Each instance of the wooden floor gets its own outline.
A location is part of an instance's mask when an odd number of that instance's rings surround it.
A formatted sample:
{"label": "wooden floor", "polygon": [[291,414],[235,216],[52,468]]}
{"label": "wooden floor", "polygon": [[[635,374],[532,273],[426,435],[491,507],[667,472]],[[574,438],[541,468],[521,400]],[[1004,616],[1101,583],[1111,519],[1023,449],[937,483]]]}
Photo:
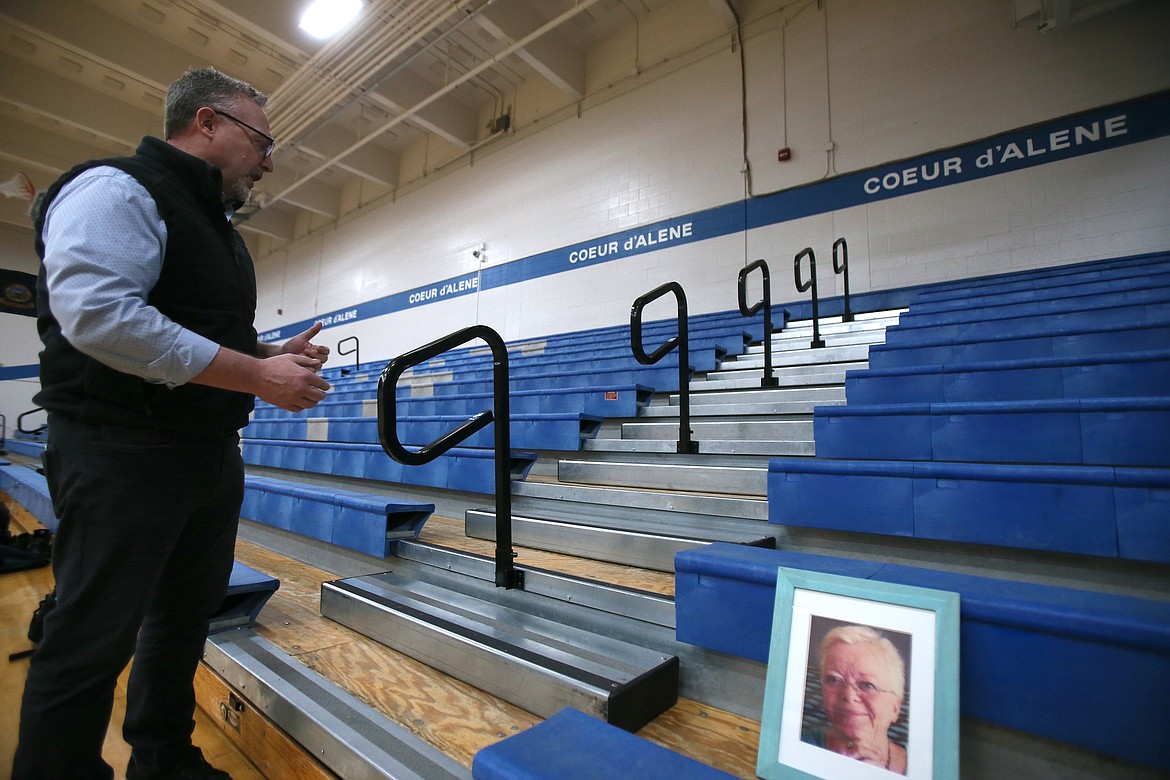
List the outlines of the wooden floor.
{"label": "wooden floor", "polygon": [[[336,576],[243,540],[237,544],[237,560],[280,581],[280,587],[264,608],[254,626],[257,632],[294,658],[339,685],[467,767],[478,750],[539,722],[536,716],[452,678],[320,616],[320,584]],[[759,723],[688,700],[684,700],[638,732],[641,736],[739,777],[754,778]],[[7,662],[8,654],[30,647],[26,634],[30,614],[52,584],[48,567],[31,571],[0,575],[0,620],[4,668],[0,691],[0,775],[6,777],[15,746],[20,694],[28,660]],[[518,563],[597,579],[670,595],[674,584],[671,575],[519,548]],[[266,776],[220,731],[220,719],[199,711],[195,739],[210,760],[239,780],[252,780]],[[466,538],[460,521],[435,516],[426,525],[421,540],[491,556],[493,543]],[[125,691],[121,687],[104,755],[121,779],[129,750],[118,734]],[[34,521],[1,492],[20,525],[36,527]],[[289,780],[274,773],[270,780]]]}
{"label": "wooden floor", "polygon": [[[42,597],[52,589],[53,581],[50,568],[42,568],[0,575],[0,698],[0,778],[9,775],[17,741],[20,699],[29,663],[29,659],[9,660],[10,655],[34,647],[26,637],[31,616]],[[238,780],[263,780],[263,776],[205,712],[197,711],[194,741],[203,751],[206,758]],[[120,737],[121,722],[125,711],[125,672],[119,681],[110,728],[107,734],[103,756],[114,769],[117,780],[124,778],[125,767],[129,759],[129,747]],[[42,527],[6,494],[0,491],[0,496],[13,514],[11,530],[15,534]]]}

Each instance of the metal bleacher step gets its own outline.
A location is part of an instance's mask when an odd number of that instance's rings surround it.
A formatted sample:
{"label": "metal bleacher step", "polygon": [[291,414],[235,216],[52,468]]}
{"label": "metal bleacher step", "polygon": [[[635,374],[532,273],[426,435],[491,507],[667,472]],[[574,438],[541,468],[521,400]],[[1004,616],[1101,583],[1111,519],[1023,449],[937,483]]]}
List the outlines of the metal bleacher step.
{"label": "metal bleacher step", "polygon": [[[836,345],[830,342],[819,348],[808,348],[774,351],[772,358],[772,365],[777,368],[808,365],[819,365],[823,369],[826,364],[868,360],[869,348],[874,343],[882,343],[882,340],[869,343]],[[727,370],[735,370],[739,368],[763,368],[763,356],[762,352],[757,354],[748,354],[727,358],[721,364],[719,370],[708,372],[708,376],[721,374]]]}
{"label": "metal bleacher step", "polygon": [[[846,399],[844,385],[827,386],[762,388],[758,386],[749,389],[702,392],[703,382],[692,383],[690,406],[692,416],[729,413],[721,410],[732,407],[732,414],[791,414],[812,413],[812,408],[818,405],[843,404]],[[652,416],[678,413],[679,396],[677,392],[657,396],[639,412],[639,416]]]}
{"label": "metal bleacher step", "polygon": [[638,461],[563,459],[558,462],[558,478],[563,482],[613,486],[762,496],[766,495],[767,465],[725,465],[679,462],[675,460],[647,460],[644,452]]}
{"label": "metal bleacher step", "polygon": [[[868,367],[868,356],[860,359],[826,363],[810,362],[802,365],[784,366],[774,365],[773,377],[777,380],[777,386],[782,388],[824,385],[840,385],[844,383],[847,371],[864,369]],[[763,374],[762,359],[759,365],[741,365],[735,368],[728,360],[717,370],[693,379],[689,385],[692,392],[723,390],[746,390],[760,387]]]}
{"label": "metal bleacher step", "polygon": [[768,517],[767,500],[761,497],[663,491],[636,490],[613,486],[596,486],[527,480],[523,482],[514,482],[512,486],[513,507],[514,511],[547,516],[573,503],[580,512],[586,507],[589,515],[616,518],[629,517],[630,510],[672,512],[715,516],[728,523],[732,520],[766,521]]}
{"label": "metal bleacher step", "polygon": [[452,758],[291,657],[248,628],[238,628],[211,635],[204,646],[204,661],[235,689],[247,693],[248,700],[338,777],[378,780],[470,780],[471,772]]}
{"label": "metal bleacher step", "polygon": [[[773,548],[776,539],[762,523],[755,528],[742,524],[734,524],[720,518],[679,517],[664,519],[652,516],[628,516],[617,521],[581,515],[568,519],[556,517],[536,517],[512,513],[512,540],[515,545],[666,572],[673,572],[675,553],[717,542],[724,542]],[[465,514],[466,536],[493,541],[496,537],[496,514],[492,509],[470,509]]]}
{"label": "metal bleacher step", "polygon": [[[806,440],[785,441],[750,439],[708,439],[697,442],[700,452],[707,454],[732,455],[761,455],[777,457],[815,456],[815,442],[810,438]],[[582,452],[629,453],[674,453],[677,449],[677,441],[672,439],[633,439],[597,438],[582,442]]]}
{"label": "metal bleacher step", "polygon": [[[690,421],[692,437],[700,441],[715,439],[748,440],[807,441],[812,440],[813,426],[810,410],[808,419],[776,420],[760,420],[730,416],[722,420],[706,421]],[[673,420],[660,420],[632,421],[621,424],[621,435],[623,439],[670,440],[678,438],[679,425],[677,417]]]}
{"label": "metal bleacher step", "polygon": [[387,572],[323,583],[321,593],[322,614],[374,640],[546,719],[568,705],[633,732],[673,706],[678,698],[679,657],[588,630],[514,606],[482,598],[446,584]]}

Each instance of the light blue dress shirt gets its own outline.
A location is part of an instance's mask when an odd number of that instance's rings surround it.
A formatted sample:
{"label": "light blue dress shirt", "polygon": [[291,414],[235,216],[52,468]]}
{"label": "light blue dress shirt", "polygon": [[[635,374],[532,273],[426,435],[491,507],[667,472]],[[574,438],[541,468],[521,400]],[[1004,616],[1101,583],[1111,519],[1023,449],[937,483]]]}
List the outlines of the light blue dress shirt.
{"label": "light blue dress shirt", "polygon": [[65,186],[49,206],[44,231],[45,254],[44,263],[52,311],[69,343],[81,352],[118,371],[172,387],[185,384],[209,366],[220,346],[178,324],[147,303],[147,297],[160,276],[168,233],[152,197],[133,176],[113,167],[96,167],[81,174]]}

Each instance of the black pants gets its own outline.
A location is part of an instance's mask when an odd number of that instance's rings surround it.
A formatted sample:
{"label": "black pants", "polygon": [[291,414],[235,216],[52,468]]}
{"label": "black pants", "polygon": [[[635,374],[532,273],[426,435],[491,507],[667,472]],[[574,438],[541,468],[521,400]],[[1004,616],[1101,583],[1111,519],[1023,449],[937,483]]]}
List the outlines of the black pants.
{"label": "black pants", "polygon": [[51,414],[45,461],[46,476],[59,524],[54,543],[53,565],[58,603],[45,621],[43,638],[32,658],[22,703],[19,741],[13,769],[14,780],[111,778],[112,770],[100,757],[119,675],[133,655],[123,733],[140,771],[165,766],[189,750],[195,704],[193,682],[210,618],[221,606],[233,563],[238,514],[243,495],[243,464],[236,435],[193,436],[84,424]]}

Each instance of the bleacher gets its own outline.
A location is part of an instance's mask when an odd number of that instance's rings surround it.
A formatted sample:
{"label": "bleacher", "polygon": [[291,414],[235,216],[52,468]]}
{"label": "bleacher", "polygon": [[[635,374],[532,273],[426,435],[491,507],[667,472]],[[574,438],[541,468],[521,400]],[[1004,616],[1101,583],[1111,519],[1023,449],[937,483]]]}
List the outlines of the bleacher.
{"label": "bleacher", "polygon": [[[778,568],[787,567],[960,593],[960,673],[963,716],[1157,771],[1170,771],[1170,748],[1159,734],[1170,713],[1170,585],[1170,254],[1094,262],[865,296],[867,310],[848,323],[833,300],[819,326],[826,346],[810,347],[810,322],[794,318],[772,337],[776,386],[762,387],[761,319],[724,312],[690,318],[690,411],[698,453],[679,452],[678,357],[644,367],[629,354],[629,326],[551,335],[509,343],[513,544],[675,574],[674,599],[527,568],[522,592],[494,588],[490,560],[418,541],[436,506],[462,506],[467,536],[495,539],[493,424],[424,466],[403,466],[380,446],[377,394],[381,360],[324,370],[335,388],[317,409],[294,416],[260,402],[241,444],[250,473],[241,516],[260,527],[386,562],[388,572],[326,583],[320,605],[326,616],[549,720],[476,758],[475,776],[561,777],[578,770],[614,776],[645,761],[677,777],[703,776],[705,770],[629,734],[685,696],[759,719]],[[405,372],[394,393],[398,438],[413,450],[492,406],[491,354],[475,347],[451,351]],[[642,339],[650,350],[676,333],[673,320],[645,325]],[[1072,690],[1095,715],[1087,720],[1067,705]],[[584,726],[566,705],[594,716]]]}
{"label": "bleacher", "polygon": [[[779,566],[955,591],[961,595],[961,699],[965,716],[1168,771],[1170,753],[1155,733],[1123,716],[1128,707],[1154,714],[1147,723],[1170,722],[1156,691],[1170,689],[1170,597],[1162,567],[1170,559],[1170,259],[1157,254],[978,279],[867,297],[874,309],[848,324],[835,315],[820,322],[827,346],[811,349],[809,322],[793,320],[772,341],[777,387],[762,388],[760,324],[730,312],[691,318],[691,424],[700,452],[678,454],[678,363],[641,366],[630,356],[628,326],[554,335],[509,344],[514,544],[676,572],[675,600],[653,600],[581,583],[548,585],[570,603],[550,624],[523,616],[524,594],[506,597],[467,581],[491,581],[483,563],[413,543],[426,514],[398,535],[379,519],[364,553],[394,555],[395,572],[341,581],[322,592],[322,614],[460,677],[460,666],[491,663],[491,678],[468,681],[507,699],[511,653],[522,659],[541,696],[510,700],[551,720],[512,749],[486,752],[475,776],[503,771],[550,778],[567,765],[524,760],[525,755],[596,759],[596,746],[614,743],[614,762],[665,761],[645,740],[565,727],[564,704],[633,729],[657,712],[624,704],[631,697],[669,707],[670,664],[680,664],[679,692],[760,717],[753,694],[714,692],[735,657],[755,663],[761,688]],[[387,458],[378,443],[377,379],[382,363],[326,369],[335,390],[307,419],[259,405],[243,441],[246,462],[290,479],[326,475],[377,485],[378,502],[397,489],[492,494],[491,426],[427,466],[403,466]],[[400,441],[419,447],[492,405],[491,357],[486,349],[466,347],[405,371],[394,393]],[[589,637],[600,628],[675,659],[659,670],[632,648],[605,650],[621,670],[600,669]],[[623,689],[641,676],[658,682],[612,701],[589,684],[572,694],[554,680],[579,666]],[[270,515],[314,518],[284,528],[332,544],[326,507],[284,507]],[[1073,724],[1060,694],[1073,686],[1106,716]],[[406,617],[445,625],[445,640],[402,640]],[[494,539],[493,509],[472,507],[465,514],[467,535]],[[646,325],[643,339],[649,350],[676,333],[672,321]],[[494,636],[489,661],[466,661],[484,649],[460,636]],[[565,636],[586,655],[565,655]]]}

